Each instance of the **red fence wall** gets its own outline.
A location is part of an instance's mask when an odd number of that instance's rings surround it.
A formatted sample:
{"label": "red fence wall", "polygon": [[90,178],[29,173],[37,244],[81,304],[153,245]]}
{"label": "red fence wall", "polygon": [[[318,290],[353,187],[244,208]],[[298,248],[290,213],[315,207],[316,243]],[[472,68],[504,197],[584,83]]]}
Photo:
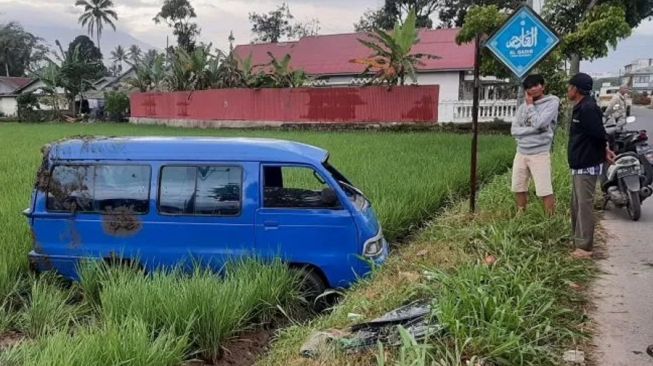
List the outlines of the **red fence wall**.
{"label": "red fence wall", "polygon": [[131,116],[136,118],[241,121],[317,122],[410,122],[437,123],[439,90],[439,86],[403,86],[390,89],[382,87],[344,88],[251,89],[225,89],[188,92],[154,93],[139,93],[131,95]]}

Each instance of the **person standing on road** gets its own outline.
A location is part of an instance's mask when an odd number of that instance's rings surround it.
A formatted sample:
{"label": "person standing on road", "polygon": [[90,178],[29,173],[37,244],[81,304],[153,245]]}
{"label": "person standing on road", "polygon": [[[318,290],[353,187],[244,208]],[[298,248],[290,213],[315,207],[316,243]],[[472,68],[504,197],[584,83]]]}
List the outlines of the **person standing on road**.
{"label": "person standing on road", "polygon": [[574,234],[574,242],[575,250],[571,255],[577,258],[590,258],[592,254],[594,235],[594,197],[597,181],[602,172],[605,161],[614,161],[614,154],[607,145],[607,135],[604,128],[601,109],[590,95],[593,85],[593,80],[588,74],[578,73],[569,80],[568,91],[568,97],[574,104],[569,140],[568,153],[568,159],[572,177],[572,230]]}
{"label": "person standing on road", "polygon": [[545,81],[541,75],[532,74],[525,78],[523,85],[525,92],[525,101],[518,109],[511,127],[511,133],[517,142],[517,152],[514,159],[512,174],[512,190],[515,194],[518,211],[522,212],[527,209],[529,185],[531,176],[534,182],[537,196],[543,200],[545,210],[548,215],[553,215],[555,211],[555,198],[552,185],[551,172],[551,149],[558,117],[560,101],[558,97],[544,94]]}
{"label": "person standing on road", "polygon": [[621,126],[625,124],[625,120],[627,116],[627,105],[626,96],[629,91],[627,86],[621,86],[618,92],[614,94],[605,111],[604,116],[606,117],[606,121],[613,119],[617,126]]}

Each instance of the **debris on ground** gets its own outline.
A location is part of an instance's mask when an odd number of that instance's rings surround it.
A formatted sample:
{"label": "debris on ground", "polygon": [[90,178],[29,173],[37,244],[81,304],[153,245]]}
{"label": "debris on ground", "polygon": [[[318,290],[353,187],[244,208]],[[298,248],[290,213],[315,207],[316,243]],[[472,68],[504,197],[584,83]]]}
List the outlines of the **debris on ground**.
{"label": "debris on ground", "polygon": [[301,345],[300,351],[300,355],[305,358],[317,358],[322,350],[323,350],[332,342],[344,336],[343,332],[336,330],[331,330],[329,331],[319,331],[312,333],[302,346]]}
{"label": "debris on ground", "polygon": [[353,321],[359,321],[363,319],[364,317],[363,315],[355,313],[348,313],[347,316],[348,320]]}
{"label": "debris on ground", "polygon": [[328,345],[333,344],[347,352],[359,352],[375,347],[380,343],[389,346],[399,346],[401,342],[399,327],[403,327],[417,342],[438,333],[443,330],[442,326],[434,322],[431,316],[431,305],[421,302],[416,302],[391,311],[376,319],[355,325],[344,331],[333,330],[316,332],[310,335],[299,351],[304,358],[316,358]]}
{"label": "debris on ground", "polygon": [[563,357],[563,361],[569,363],[569,364],[580,365],[584,365],[585,363],[585,359],[584,352],[575,350],[569,350],[564,353]]}
{"label": "debris on ground", "polygon": [[496,263],[497,259],[495,256],[491,255],[487,255],[484,260],[485,264],[489,266],[490,266]]}

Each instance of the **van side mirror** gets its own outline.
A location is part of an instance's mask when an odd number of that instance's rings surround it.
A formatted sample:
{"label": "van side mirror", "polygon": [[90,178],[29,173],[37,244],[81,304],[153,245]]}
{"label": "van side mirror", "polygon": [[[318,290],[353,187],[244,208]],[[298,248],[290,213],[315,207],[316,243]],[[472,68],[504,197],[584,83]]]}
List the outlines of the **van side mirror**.
{"label": "van side mirror", "polygon": [[636,121],[636,117],[634,116],[630,116],[626,118],[626,123],[629,124],[634,123]]}
{"label": "van side mirror", "polygon": [[337,207],[339,206],[339,202],[338,197],[335,191],[331,188],[324,188],[321,193],[321,202],[325,205],[323,206],[331,208],[333,207]]}

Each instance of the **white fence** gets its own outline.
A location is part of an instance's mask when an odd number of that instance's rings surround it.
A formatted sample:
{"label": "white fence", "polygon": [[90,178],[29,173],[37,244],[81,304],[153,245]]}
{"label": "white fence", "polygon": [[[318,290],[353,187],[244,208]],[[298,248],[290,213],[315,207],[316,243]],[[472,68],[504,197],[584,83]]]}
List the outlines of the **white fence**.
{"label": "white fence", "polygon": [[[479,104],[479,122],[490,122],[499,119],[507,122],[511,122],[516,113],[517,107],[517,100],[482,100]],[[456,123],[468,123],[472,121],[472,100],[465,100],[463,101],[441,101],[439,104],[439,111],[438,122],[445,123],[451,122]]]}

